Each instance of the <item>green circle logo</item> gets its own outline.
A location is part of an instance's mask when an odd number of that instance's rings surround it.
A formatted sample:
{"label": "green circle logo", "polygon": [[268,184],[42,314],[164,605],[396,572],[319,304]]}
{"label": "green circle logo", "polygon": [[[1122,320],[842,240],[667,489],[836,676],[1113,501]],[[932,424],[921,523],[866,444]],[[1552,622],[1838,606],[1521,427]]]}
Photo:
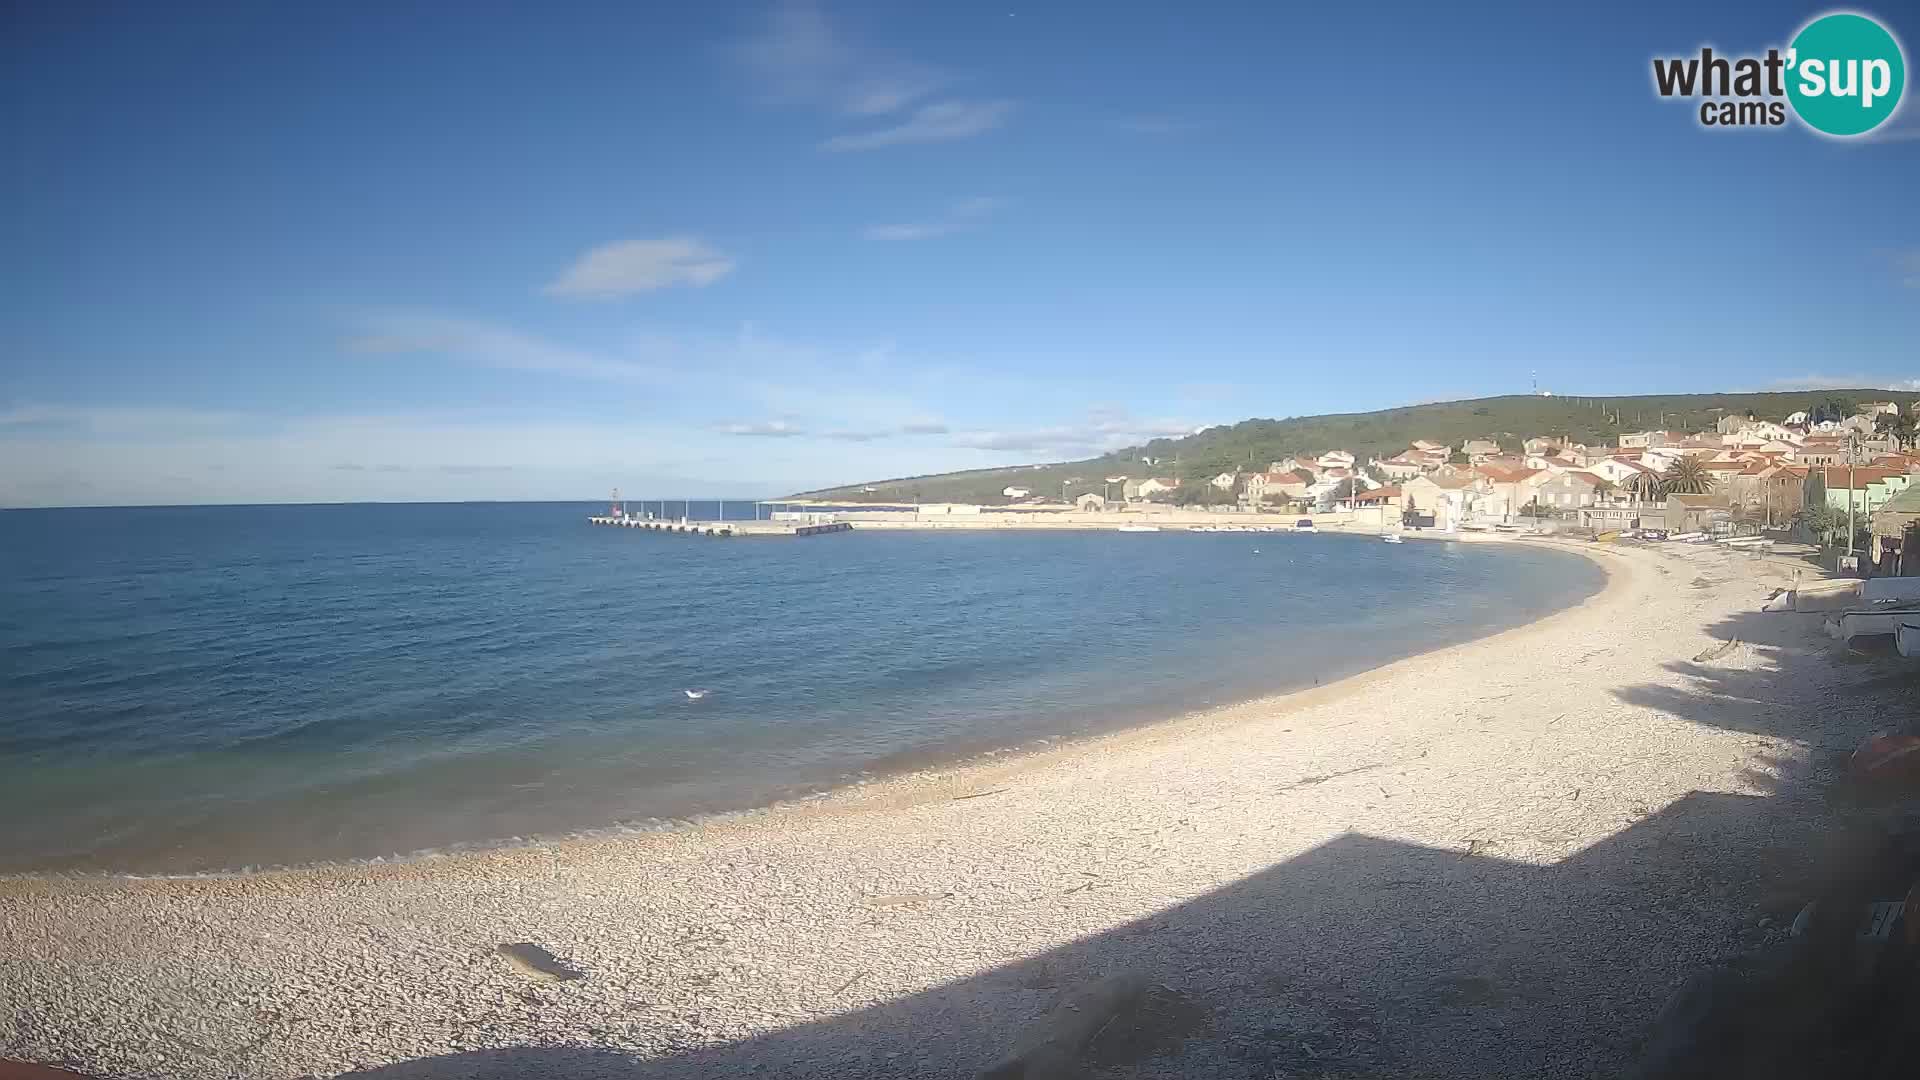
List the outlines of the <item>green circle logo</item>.
{"label": "green circle logo", "polygon": [[1872,18],[1852,13],[1833,13],[1813,20],[1795,36],[1788,53],[1788,97],[1797,115],[1813,129],[1832,136],[1851,137],[1871,131],[1893,115],[1901,100],[1905,83],[1905,64],[1902,49],[1892,34]]}

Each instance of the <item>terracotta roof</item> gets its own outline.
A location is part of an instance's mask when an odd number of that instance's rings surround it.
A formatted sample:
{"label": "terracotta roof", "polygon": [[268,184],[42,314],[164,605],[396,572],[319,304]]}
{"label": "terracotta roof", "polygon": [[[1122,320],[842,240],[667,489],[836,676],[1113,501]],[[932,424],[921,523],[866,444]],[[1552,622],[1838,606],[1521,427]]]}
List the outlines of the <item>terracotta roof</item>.
{"label": "terracotta roof", "polygon": [[1853,485],[1858,489],[1876,481],[1884,480],[1890,477],[1907,475],[1904,470],[1878,468],[1869,466],[1850,468],[1843,466],[1828,466],[1823,468],[1823,478],[1827,487],[1845,490],[1849,487],[1848,473],[1853,472]]}
{"label": "terracotta roof", "polygon": [[1511,468],[1489,465],[1479,466],[1479,471],[1490,480],[1501,483],[1518,483],[1546,471],[1523,466]]}
{"label": "terracotta roof", "polygon": [[1716,472],[1741,472],[1745,467],[1745,462],[1733,462],[1711,461],[1703,464],[1705,470]]}
{"label": "terracotta roof", "polygon": [[1470,486],[1475,482],[1475,478],[1470,476],[1436,474],[1421,478],[1425,481],[1443,488],[1454,489],[1464,488]]}
{"label": "terracotta roof", "polygon": [[1377,489],[1360,492],[1355,495],[1353,502],[1383,501],[1402,496],[1402,489],[1397,486],[1385,486]]}

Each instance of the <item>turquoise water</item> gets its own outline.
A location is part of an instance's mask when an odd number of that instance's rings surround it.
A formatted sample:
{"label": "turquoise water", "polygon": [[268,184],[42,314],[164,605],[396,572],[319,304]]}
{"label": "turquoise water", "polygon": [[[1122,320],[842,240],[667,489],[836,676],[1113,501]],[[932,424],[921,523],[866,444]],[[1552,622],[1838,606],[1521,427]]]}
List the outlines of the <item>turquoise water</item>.
{"label": "turquoise water", "polygon": [[1318,682],[1532,619],[1598,591],[1601,572],[1576,555],[1519,547],[1277,534],[852,533],[801,539],[711,540],[586,525],[598,504],[460,504],[0,511],[0,873],[50,869],[178,872],[379,856],[612,826],[657,824],[789,798],[876,774],[1140,722]]}

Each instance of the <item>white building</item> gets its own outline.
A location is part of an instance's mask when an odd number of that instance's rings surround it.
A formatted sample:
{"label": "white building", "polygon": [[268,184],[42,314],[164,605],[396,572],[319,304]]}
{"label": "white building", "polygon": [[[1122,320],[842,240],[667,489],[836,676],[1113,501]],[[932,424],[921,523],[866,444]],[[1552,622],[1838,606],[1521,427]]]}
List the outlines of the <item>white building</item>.
{"label": "white building", "polygon": [[1140,482],[1136,490],[1136,495],[1129,497],[1147,498],[1158,493],[1177,490],[1180,485],[1179,478],[1165,478],[1155,477]]}
{"label": "white building", "polygon": [[1237,472],[1224,472],[1213,477],[1210,481],[1211,486],[1224,491],[1232,491],[1237,484],[1239,478]]}
{"label": "white building", "polygon": [[1029,497],[1032,493],[1030,489],[1023,487],[1009,486],[1004,488],[1002,492],[1003,496],[1012,499],[1023,499]]}

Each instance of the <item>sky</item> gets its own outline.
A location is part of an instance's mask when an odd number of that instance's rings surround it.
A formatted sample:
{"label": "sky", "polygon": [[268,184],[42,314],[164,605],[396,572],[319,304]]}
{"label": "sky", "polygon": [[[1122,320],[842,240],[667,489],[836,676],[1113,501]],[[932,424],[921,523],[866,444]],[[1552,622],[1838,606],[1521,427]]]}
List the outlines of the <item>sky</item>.
{"label": "sky", "polygon": [[[1001,4],[11,4],[0,13],[0,266],[0,505],[600,498],[616,484],[630,497],[759,497],[884,477],[1079,457],[1206,425],[1507,393],[1617,394],[1918,385],[1920,332],[1920,97],[1865,140],[1835,141],[1801,128],[1714,132],[1652,90],[1651,57],[1781,47],[1822,5],[1766,3],[1283,5],[1005,2]],[[1920,9],[1886,3],[1875,14],[1919,56]]]}

